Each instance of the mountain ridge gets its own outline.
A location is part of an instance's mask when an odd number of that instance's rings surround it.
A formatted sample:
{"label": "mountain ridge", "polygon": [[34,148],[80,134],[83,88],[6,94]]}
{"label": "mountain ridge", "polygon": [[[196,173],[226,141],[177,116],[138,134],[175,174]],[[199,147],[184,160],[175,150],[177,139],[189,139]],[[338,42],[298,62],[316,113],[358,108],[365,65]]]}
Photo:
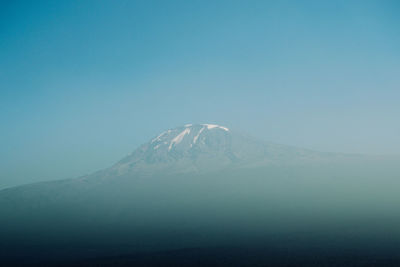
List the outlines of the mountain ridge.
{"label": "mountain ridge", "polygon": [[[54,180],[54,182],[62,181],[77,180],[81,181],[111,179],[121,177],[129,177],[134,178],[168,174],[209,172],[233,168],[247,168],[267,166],[299,164],[312,162],[316,163],[329,162],[333,160],[352,159],[362,158],[364,155],[340,153],[323,152],[287,145],[266,142],[249,135],[231,129],[227,127],[215,124],[186,124],[184,125],[166,130],[153,137],[135,149],[128,155],[109,167],[75,178]],[[14,187],[8,187],[0,190],[6,190]]]}
{"label": "mountain ridge", "polygon": [[261,164],[261,165],[270,164],[290,163],[314,160],[325,160],[332,157],[340,156],[343,154],[335,153],[319,152],[311,150],[266,142],[257,139],[232,130],[227,127],[215,124],[186,124],[186,125],[166,130],[151,139],[147,142],[141,145],[130,154],[119,161],[106,170],[106,176],[122,176],[131,174],[140,175],[150,175],[153,173],[168,172],[177,173],[210,171],[227,168]]}

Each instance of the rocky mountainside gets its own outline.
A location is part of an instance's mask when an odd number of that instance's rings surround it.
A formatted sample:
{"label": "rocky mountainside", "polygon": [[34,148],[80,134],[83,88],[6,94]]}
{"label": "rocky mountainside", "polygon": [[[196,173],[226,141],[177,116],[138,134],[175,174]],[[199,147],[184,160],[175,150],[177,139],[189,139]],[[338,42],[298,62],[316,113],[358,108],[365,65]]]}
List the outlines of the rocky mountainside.
{"label": "rocky mountainside", "polygon": [[242,134],[223,126],[212,124],[186,124],[188,125],[167,130],[163,132],[146,143],[142,145],[131,154],[104,171],[96,174],[109,177],[132,175],[148,175],[162,173],[173,173],[204,172],[211,171],[233,167],[260,166],[275,164],[286,164],[305,161],[320,161],[342,156],[341,154],[324,153],[288,146],[275,144],[264,142]]}

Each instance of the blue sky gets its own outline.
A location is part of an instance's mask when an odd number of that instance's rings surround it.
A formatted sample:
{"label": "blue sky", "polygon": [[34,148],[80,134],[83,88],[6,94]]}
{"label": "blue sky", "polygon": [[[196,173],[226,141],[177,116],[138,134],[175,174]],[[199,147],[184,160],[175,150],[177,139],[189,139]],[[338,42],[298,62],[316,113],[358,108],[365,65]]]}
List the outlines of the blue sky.
{"label": "blue sky", "polygon": [[0,6],[0,187],[41,180],[76,177],[108,166],[163,130],[188,123],[218,123],[269,141],[300,146],[318,150],[380,154],[400,154],[400,126],[398,117],[400,113],[400,4],[396,1],[114,1],[2,1]]}

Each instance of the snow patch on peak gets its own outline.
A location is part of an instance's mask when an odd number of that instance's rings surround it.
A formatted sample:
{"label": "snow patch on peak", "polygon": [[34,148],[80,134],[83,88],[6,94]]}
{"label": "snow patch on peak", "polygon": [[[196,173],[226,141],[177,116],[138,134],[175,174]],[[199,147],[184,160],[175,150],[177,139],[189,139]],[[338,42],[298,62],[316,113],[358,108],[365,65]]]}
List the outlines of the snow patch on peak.
{"label": "snow patch on peak", "polygon": [[162,132],[162,133],[152,140],[151,143],[153,143],[157,141],[160,141],[160,138],[168,132]]}
{"label": "snow patch on peak", "polygon": [[169,146],[168,150],[171,150],[173,145],[175,144],[175,145],[180,143],[183,139],[185,135],[190,133],[190,129],[188,128],[186,128],[173,139],[172,140]]}
{"label": "snow patch on peak", "polygon": [[229,129],[225,127],[213,124],[203,124],[201,125],[208,127],[206,128],[210,130],[211,129],[218,128],[222,129],[226,131],[229,131]]}
{"label": "snow patch on peak", "polygon": [[191,124],[187,124],[183,126],[187,127],[191,127],[193,125]]}
{"label": "snow patch on peak", "polygon": [[194,138],[193,141],[194,145],[197,141],[197,140],[202,132],[205,128],[204,126],[203,129],[202,127]]}
{"label": "snow patch on peak", "polygon": [[161,145],[162,144],[159,144],[155,146],[154,149],[154,150],[158,149]]}
{"label": "snow patch on peak", "polygon": [[157,142],[161,141],[161,139],[163,136],[172,132],[172,130],[169,130],[165,131],[158,135],[156,138],[152,139],[151,143]]}

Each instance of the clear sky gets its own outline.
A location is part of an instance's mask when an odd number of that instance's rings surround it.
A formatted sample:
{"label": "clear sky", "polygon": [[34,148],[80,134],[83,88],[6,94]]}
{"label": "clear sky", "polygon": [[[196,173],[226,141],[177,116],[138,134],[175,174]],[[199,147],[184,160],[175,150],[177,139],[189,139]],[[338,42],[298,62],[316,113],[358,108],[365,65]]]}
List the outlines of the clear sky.
{"label": "clear sky", "polygon": [[377,0],[343,1],[60,1],[2,1],[0,8],[0,187],[42,180],[75,177],[109,166],[163,130],[189,123],[215,123],[248,133],[263,140],[326,151],[388,154],[400,154],[400,1]]}

